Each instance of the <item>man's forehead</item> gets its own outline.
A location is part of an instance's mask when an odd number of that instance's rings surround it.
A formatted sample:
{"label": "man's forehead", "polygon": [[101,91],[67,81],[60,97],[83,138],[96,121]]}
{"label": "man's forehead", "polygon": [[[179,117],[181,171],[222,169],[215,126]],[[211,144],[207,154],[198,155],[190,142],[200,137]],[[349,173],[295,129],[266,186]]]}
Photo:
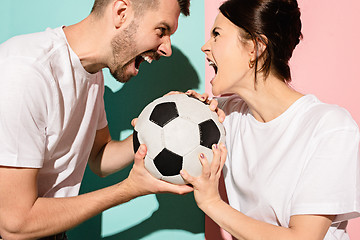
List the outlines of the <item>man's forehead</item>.
{"label": "man's forehead", "polygon": [[159,25],[160,25],[168,30],[171,34],[175,32],[178,26],[178,21],[180,14],[180,7],[177,1],[178,0],[158,0],[161,1],[158,7],[159,8],[157,8],[153,10],[149,10],[145,15],[147,15],[148,20],[152,22],[152,24]]}

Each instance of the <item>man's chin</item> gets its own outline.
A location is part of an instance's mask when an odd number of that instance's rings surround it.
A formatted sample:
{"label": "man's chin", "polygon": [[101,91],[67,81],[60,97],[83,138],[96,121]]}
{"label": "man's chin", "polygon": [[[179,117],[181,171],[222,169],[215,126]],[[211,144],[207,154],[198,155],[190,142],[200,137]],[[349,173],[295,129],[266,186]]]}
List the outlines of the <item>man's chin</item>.
{"label": "man's chin", "polygon": [[115,78],[118,82],[125,83],[129,82],[132,77],[133,76],[131,76],[124,78],[125,77],[118,78],[120,77],[115,77]]}
{"label": "man's chin", "polygon": [[130,74],[125,74],[124,71],[116,71],[113,73],[111,73],[114,78],[118,81],[122,83],[126,83],[126,82],[130,81],[130,80],[133,76]]}

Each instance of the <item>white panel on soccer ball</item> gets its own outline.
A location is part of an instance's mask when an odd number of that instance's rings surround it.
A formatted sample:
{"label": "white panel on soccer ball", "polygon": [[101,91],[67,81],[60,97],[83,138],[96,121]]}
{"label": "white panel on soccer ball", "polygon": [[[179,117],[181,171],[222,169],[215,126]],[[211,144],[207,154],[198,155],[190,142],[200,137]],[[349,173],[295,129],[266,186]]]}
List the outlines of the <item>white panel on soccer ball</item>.
{"label": "white panel on soccer ball", "polygon": [[180,173],[179,175],[171,176],[166,176],[162,177],[162,180],[172,183],[181,185],[186,184],[187,184],[181,176]]}
{"label": "white panel on soccer ball", "polygon": [[202,152],[206,157],[209,163],[211,163],[213,158],[213,151],[210,149],[202,146],[198,146],[195,150],[188,154],[183,157],[183,169],[184,169],[191,175],[195,177],[196,177],[200,176],[202,171],[202,167],[201,163],[199,159],[199,156]]}
{"label": "white panel on soccer ball", "polygon": [[178,111],[180,116],[184,118],[189,119],[195,123],[199,123],[209,119],[211,116],[211,111],[209,110],[209,106],[203,103],[196,99],[189,97],[188,97],[184,99],[178,102],[177,101],[177,105]]}
{"label": "white panel on soccer ball", "polygon": [[174,102],[179,100],[188,98],[189,97],[185,94],[171,94],[173,95],[168,95],[161,97],[161,102]]}
{"label": "white panel on soccer ball", "polygon": [[[157,105],[154,101],[146,106],[142,111],[138,117],[138,121],[136,123],[135,130],[139,132],[138,128],[139,129],[146,129],[146,126],[143,125],[147,125],[149,121],[149,119],[155,105]],[[142,118],[145,121],[141,121]]]}
{"label": "white panel on soccer ball", "polygon": [[154,164],[153,159],[151,159],[147,154],[144,161],[145,165],[145,167],[151,174],[151,175],[158,179],[161,179],[162,178],[162,174],[159,172]]}
{"label": "white panel on soccer ball", "polygon": [[200,136],[199,129],[198,125],[190,121],[178,117],[169,123],[163,128],[164,136],[164,143],[166,148],[171,151],[181,156],[183,156],[191,151],[200,144]]}
{"label": "white panel on soccer ball", "polygon": [[145,121],[144,120],[145,124],[143,124],[137,129],[138,133],[138,137],[140,144],[145,144],[147,147],[147,153],[151,158],[155,158],[156,155],[161,152],[161,151],[164,147],[163,141],[163,137],[162,128],[159,126],[149,121]]}

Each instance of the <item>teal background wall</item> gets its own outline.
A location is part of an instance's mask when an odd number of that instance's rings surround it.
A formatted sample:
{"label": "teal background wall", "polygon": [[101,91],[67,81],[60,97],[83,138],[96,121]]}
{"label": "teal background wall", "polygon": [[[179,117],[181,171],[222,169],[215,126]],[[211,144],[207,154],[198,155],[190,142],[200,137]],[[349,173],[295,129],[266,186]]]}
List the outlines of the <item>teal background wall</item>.
{"label": "teal background wall", "polygon": [[[200,49],[204,41],[204,0],[193,0],[191,4],[191,17],[180,16],[179,28],[172,38],[173,54],[170,58],[164,58],[151,64],[143,63],[138,76],[125,85],[117,82],[104,70],[106,90],[104,98],[111,135],[115,139],[121,140],[131,134],[132,130],[130,123],[150,101],[172,90],[186,91],[190,88],[204,93],[205,59]],[[158,194],[141,197],[120,206],[110,209],[69,231],[69,240],[123,240],[141,239],[148,240],[168,240],[172,239],[191,240],[204,239],[204,214],[197,208],[192,194],[181,196],[169,194]],[[26,1],[22,0],[0,0],[0,44],[15,35],[43,31],[48,27],[54,28],[63,25],[70,25],[79,21],[86,17],[90,11],[93,4],[93,0],[63,0],[59,1],[49,0]],[[118,182],[127,177],[130,167],[118,173],[103,179],[99,178],[87,169],[81,189],[81,193],[95,190]]]}

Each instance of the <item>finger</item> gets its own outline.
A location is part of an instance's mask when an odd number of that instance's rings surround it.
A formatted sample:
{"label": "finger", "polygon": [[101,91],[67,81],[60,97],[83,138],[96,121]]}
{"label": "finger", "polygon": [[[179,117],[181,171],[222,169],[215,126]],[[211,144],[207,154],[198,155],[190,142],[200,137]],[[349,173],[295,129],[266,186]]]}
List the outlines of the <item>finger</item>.
{"label": "finger", "polygon": [[216,111],[218,115],[219,119],[218,117],[220,123],[223,123],[225,119],[225,115],[226,116],[224,111],[222,109],[218,108],[217,107],[217,111]]}
{"label": "finger", "polygon": [[178,185],[180,186],[176,186],[174,189],[174,190],[176,194],[184,195],[188,193],[193,192],[193,190],[194,190],[192,186],[186,185]]}
{"label": "finger", "polygon": [[220,167],[218,173],[218,175],[221,175],[222,170],[224,165],[226,161],[227,153],[227,149],[224,143],[220,143],[219,145],[221,153],[219,154],[221,154],[220,159],[221,157]]}
{"label": "finger", "polygon": [[213,152],[213,159],[211,163],[211,171],[212,175],[216,175],[218,171],[221,166],[220,151],[219,146],[217,144],[213,144],[212,148]]}
{"label": "finger", "polygon": [[144,159],[146,155],[147,149],[145,144],[141,144],[139,148],[135,154],[134,160],[134,164],[136,165],[140,164],[144,165]]}
{"label": "finger", "polygon": [[131,124],[134,128],[136,124],[136,123],[138,119],[139,118],[134,118],[133,120],[132,118]]}
{"label": "finger", "polygon": [[207,104],[209,103],[208,99],[208,95],[207,93],[201,94],[200,94],[193,90],[189,90],[184,94],[188,94],[186,95],[191,96],[198,99],[199,100]]}
{"label": "finger", "polygon": [[201,95],[196,92],[197,91],[192,90],[188,90],[184,93],[190,96],[192,96]]}
{"label": "finger", "polygon": [[188,94],[186,95],[191,96],[200,100],[202,101],[206,100],[203,98],[202,100],[202,95],[193,90],[189,90],[184,94]]}
{"label": "finger", "polygon": [[177,91],[170,91],[170,92],[164,95],[165,96],[179,94],[183,94],[183,92]]}
{"label": "finger", "polygon": [[225,112],[221,109],[218,107],[218,101],[216,99],[212,99],[211,101],[210,99],[209,105],[210,105],[209,107],[211,111],[215,111],[217,113],[219,121],[222,123],[224,121],[225,117]]}
{"label": "finger", "polygon": [[190,184],[191,184],[192,186],[195,181],[195,177],[191,176],[185,169],[182,169],[180,172],[181,175],[184,180]]}
{"label": "finger", "polygon": [[218,107],[218,101],[214,99],[213,99],[209,101],[209,107],[212,111],[216,111]]}
{"label": "finger", "polygon": [[166,182],[162,180],[159,180],[159,184],[158,184],[161,189],[161,192],[164,192],[178,194],[183,195],[193,191],[193,187],[186,185],[178,185]]}
{"label": "finger", "polygon": [[209,163],[205,155],[206,154],[201,153],[200,155],[199,153],[199,159],[201,163],[202,167],[202,174],[207,177],[209,177],[211,172],[210,169]]}
{"label": "finger", "polygon": [[208,99],[209,95],[207,93],[203,93],[200,97],[200,100],[206,103],[208,103]]}

